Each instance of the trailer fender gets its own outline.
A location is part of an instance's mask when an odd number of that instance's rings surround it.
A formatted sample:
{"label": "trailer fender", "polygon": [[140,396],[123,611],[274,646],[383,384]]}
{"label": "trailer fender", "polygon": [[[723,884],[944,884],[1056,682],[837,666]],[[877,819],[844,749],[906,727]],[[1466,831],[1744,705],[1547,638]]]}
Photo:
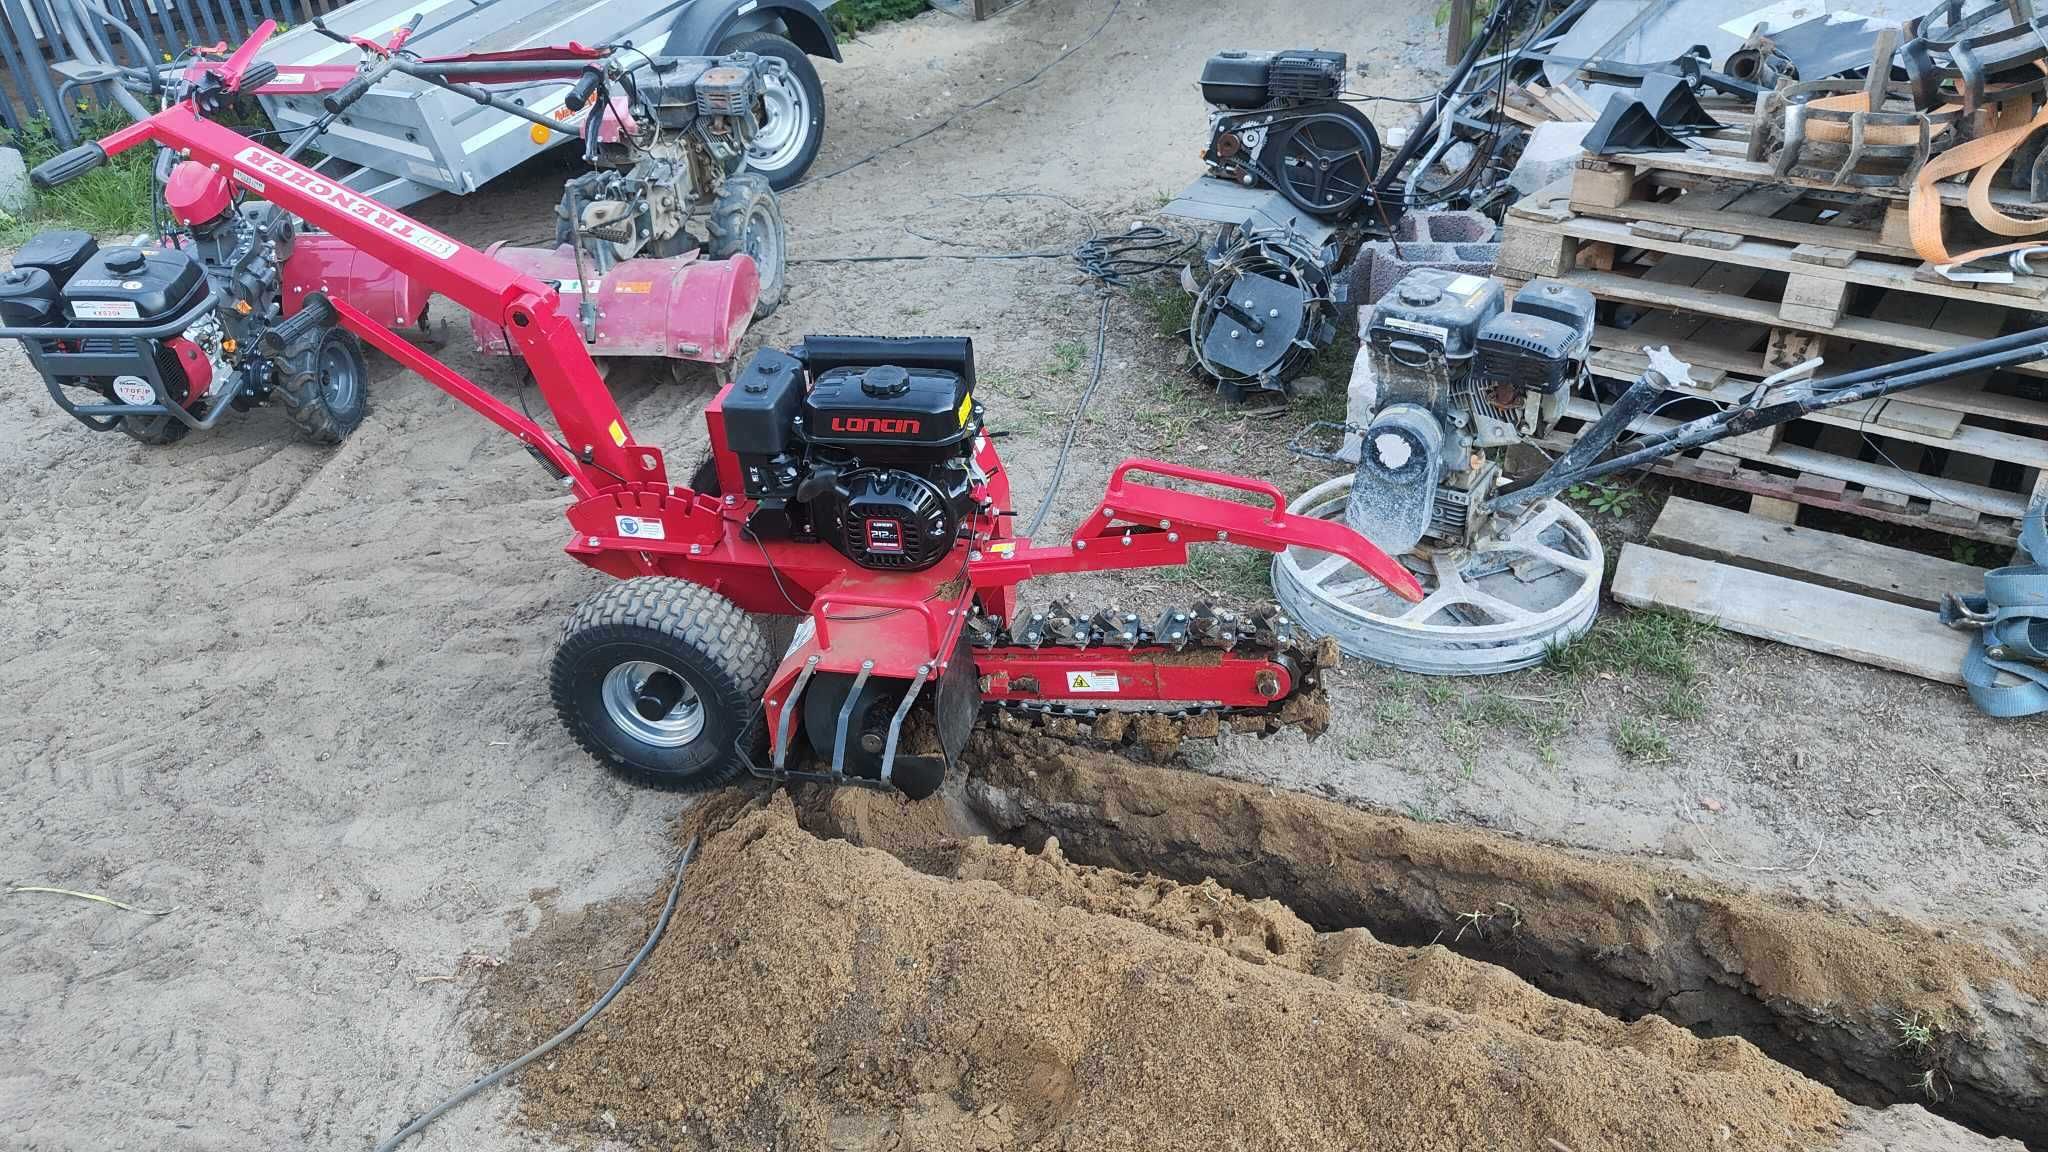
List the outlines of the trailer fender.
{"label": "trailer fender", "polygon": [[662,51],[671,54],[712,54],[734,31],[749,31],[768,26],[778,18],[786,28],[788,38],[808,54],[838,61],[843,60],[832,24],[811,0],[700,0],[685,7],[672,26]]}

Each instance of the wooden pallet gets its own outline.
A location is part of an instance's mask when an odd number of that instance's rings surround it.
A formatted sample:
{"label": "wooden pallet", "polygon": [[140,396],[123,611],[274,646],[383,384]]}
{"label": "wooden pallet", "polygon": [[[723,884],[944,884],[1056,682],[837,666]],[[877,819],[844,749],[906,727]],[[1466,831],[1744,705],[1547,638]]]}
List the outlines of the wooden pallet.
{"label": "wooden pallet", "polygon": [[[1966,344],[2038,324],[2043,285],[1971,287],[1930,278],[1915,256],[1888,234],[1884,201],[1793,186],[1668,186],[1638,172],[1618,191],[1596,166],[1542,191],[1509,210],[1498,272],[1513,290],[1540,276],[1583,286],[1605,305],[1593,344],[1594,375],[1626,384],[1646,367],[1644,347],[1665,347],[1694,366],[1694,397],[1724,402],[1739,400],[1770,374],[1820,356],[1834,373]],[[2028,498],[2048,486],[2048,361],[1994,377],[1953,381],[1887,400],[1813,415],[1786,428],[1765,430],[1722,443],[1711,452],[1664,463],[1661,471],[1752,493],[1756,510],[1789,519],[1801,503],[2003,544],[2014,540]]]}
{"label": "wooden pallet", "polygon": [[1659,517],[1648,545],[1625,544],[1611,586],[1616,600],[1634,607],[1654,607],[1701,617],[1726,629],[1949,684],[1961,684],[1960,670],[1969,642],[1968,634],[1941,627],[1933,609],[1942,593],[1981,590],[1983,570],[1872,543],[1821,533],[1685,500],[1672,499]]}

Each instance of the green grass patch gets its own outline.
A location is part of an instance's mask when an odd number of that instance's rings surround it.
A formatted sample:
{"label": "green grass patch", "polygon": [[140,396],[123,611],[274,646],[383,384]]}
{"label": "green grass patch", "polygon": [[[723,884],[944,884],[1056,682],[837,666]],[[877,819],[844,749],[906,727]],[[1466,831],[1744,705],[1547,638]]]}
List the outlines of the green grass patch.
{"label": "green grass patch", "polygon": [[1574,642],[1552,649],[1547,658],[1548,667],[1575,681],[1606,674],[1619,677],[1656,676],[1688,687],[1699,679],[1695,657],[1698,647],[1715,631],[1711,624],[1676,613],[1648,610],[1600,620],[1591,631]]}
{"label": "green grass patch", "polygon": [[1260,600],[1270,599],[1270,555],[1262,550],[1227,545],[1207,544],[1190,544],[1186,571],[1189,579],[1210,595]]}
{"label": "green grass patch", "polygon": [[1158,335],[1168,339],[1184,339],[1191,323],[1195,298],[1176,284],[1138,283],[1130,289],[1130,296],[1149,317]]}
{"label": "green grass patch", "polygon": [[1629,760],[1645,763],[1656,763],[1669,760],[1671,752],[1669,739],[1653,721],[1635,717],[1622,717],[1616,723],[1612,736],[1616,749]]}
{"label": "green grass patch", "polygon": [[[56,227],[75,227],[101,235],[145,232],[151,228],[151,206],[155,193],[153,172],[155,149],[141,146],[112,158],[106,165],[57,188],[37,192],[27,217],[18,220],[0,215],[0,242],[18,244],[37,232]],[[62,151],[46,119],[27,121],[19,131],[4,133],[5,143],[18,148],[31,168]],[[80,139],[95,139],[129,123],[126,115],[117,111],[107,111],[88,117],[80,127]]]}
{"label": "green grass patch", "polygon": [[1068,377],[1075,374],[1088,357],[1088,348],[1078,340],[1066,340],[1055,344],[1046,370],[1049,375],[1056,377]]}
{"label": "green grass patch", "polygon": [[926,0],[842,0],[827,11],[835,30],[843,34],[853,34],[884,23],[911,18],[927,9]]}

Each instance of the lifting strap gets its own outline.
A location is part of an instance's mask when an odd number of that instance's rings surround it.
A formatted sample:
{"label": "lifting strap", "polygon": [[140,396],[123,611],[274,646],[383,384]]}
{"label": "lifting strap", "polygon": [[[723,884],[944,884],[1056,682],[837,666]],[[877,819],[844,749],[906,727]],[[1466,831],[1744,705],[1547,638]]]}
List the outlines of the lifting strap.
{"label": "lifting strap", "polygon": [[[1909,195],[1908,218],[1911,241],[1919,257],[1943,269],[1988,257],[2039,246],[2034,238],[2048,233],[2048,219],[2024,219],[2002,211],[1992,201],[1993,186],[2008,160],[2028,144],[2034,134],[2048,127],[2048,103],[2029,119],[2021,120],[2032,99],[2030,92],[1999,105],[1999,124],[1994,131],[1952,147],[1929,160],[1918,172]],[[1965,204],[1974,222],[1994,235],[2014,238],[2018,242],[1957,253],[1949,252],[1942,228],[1943,205],[1936,185],[1945,179],[1971,173]]]}
{"label": "lifting strap", "polygon": [[2034,502],[2023,522],[2018,563],[1987,572],[1983,595],[1944,595],[1939,620],[1949,627],[1975,631],[1961,671],[1973,702],[1987,715],[2004,718],[2028,716],[2048,712],[2048,496]]}

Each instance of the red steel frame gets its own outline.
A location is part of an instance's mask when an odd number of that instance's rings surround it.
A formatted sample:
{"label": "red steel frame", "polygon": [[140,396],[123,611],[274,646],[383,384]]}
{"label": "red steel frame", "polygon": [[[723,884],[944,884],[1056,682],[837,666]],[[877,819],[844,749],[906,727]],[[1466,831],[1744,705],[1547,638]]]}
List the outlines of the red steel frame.
{"label": "red steel frame", "polygon": [[[1414,601],[1422,592],[1406,569],[1342,524],[1288,515],[1284,493],[1262,481],[1151,460],[1129,459],[1114,471],[1102,500],[1069,540],[1043,545],[1013,536],[1008,476],[986,435],[976,442],[977,461],[987,479],[974,493],[981,510],[951,557],[922,573],[879,572],[860,568],[825,544],[756,539],[745,528],[755,505],[738,495],[715,497],[669,483],[662,451],[634,440],[572,322],[559,315],[555,289],[203,118],[189,99],[100,141],[110,156],[150,140],[220,169],[239,186],[413,277],[422,288],[503,323],[531,371],[562,439],[344,301],[330,300],[344,327],[519,439],[565,477],[576,501],[565,513],[575,531],[566,551],[581,562],[616,576],[667,575],[710,586],[751,612],[808,615],[815,626],[786,655],[768,691],[768,726],[774,733],[797,672],[815,656],[818,672],[854,672],[868,662],[872,675],[901,681],[944,673],[974,609],[1010,620],[1016,613],[1016,585],[1036,575],[1183,565],[1193,543],[1233,543],[1274,551],[1299,545],[1343,556]],[[1294,670],[1279,662],[1227,656],[1165,665],[1122,650],[1006,649],[976,655],[985,695],[992,699],[1193,700],[1253,707],[1291,691]],[[737,461],[724,447],[722,394],[707,408],[706,421],[723,492],[743,492]],[[1140,473],[1234,490],[1264,502],[1257,506],[1138,481]],[[218,71],[232,86],[260,40],[261,31]],[[1072,690],[1064,673],[1089,672],[1093,689]]]}

